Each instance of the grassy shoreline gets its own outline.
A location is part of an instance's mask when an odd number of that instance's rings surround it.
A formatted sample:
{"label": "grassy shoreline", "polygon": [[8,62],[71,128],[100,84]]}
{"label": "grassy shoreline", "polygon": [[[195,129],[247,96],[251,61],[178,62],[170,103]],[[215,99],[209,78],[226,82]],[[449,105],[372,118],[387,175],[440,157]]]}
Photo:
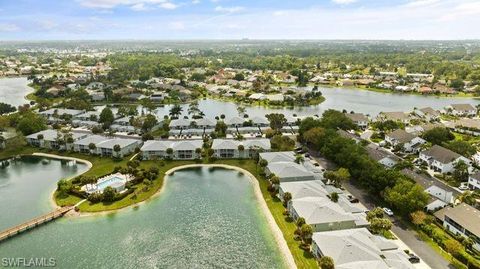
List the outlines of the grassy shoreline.
{"label": "grassy shoreline", "polygon": [[[152,182],[147,191],[143,191],[137,194],[136,198],[132,200],[132,195],[127,196],[121,200],[110,204],[99,203],[95,204],[90,204],[90,202],[84,202],[79,206],[80,212],[91,213],[107,212],[113,210],[134,206],[153,198],[161,189],[164,183],[165,172],[172,168],[189,164],[225,164],[241,168],[250,172],[258,180],[262,195],[277,225],[280,229],[298,268],[318,268],[317,263],[313,256],[310,252],[302,250],[299,246],[299,242],[294,240],[294,233],[297,227],[293,222],[287,220],[285,215],[283,215],[285,209],[279,199],[271,195],[268,190],[268,182],[260,173],[260,169],[253,160],[218,160],[210,162],[203,160],[201,162],[189,161],[165,161],[165,165],[159,166],[157,161],[141,161],[141,168],[148,168],[154,165],[160,169],[159,176]],[[87,176],[101,176],[110,173],[115,166],[119,166],[126,165],[128,158],[118,161],[108,158],[68,152],[58,152],[25,146],[9,149],[0,152],[0,158],[9,158],[22,155],[30,155],[35,152],[39,152],[53,154],[58,154],[62,156],[77,158],[86,160],[92,163],[93,167],[82,175]],[[70,195],[61,199],[57,199],[56,193],[54,197],[57,205],[72,205],[77,203],[83,199]],[[140,190],[145,186],[141,184],[136,188]]]}

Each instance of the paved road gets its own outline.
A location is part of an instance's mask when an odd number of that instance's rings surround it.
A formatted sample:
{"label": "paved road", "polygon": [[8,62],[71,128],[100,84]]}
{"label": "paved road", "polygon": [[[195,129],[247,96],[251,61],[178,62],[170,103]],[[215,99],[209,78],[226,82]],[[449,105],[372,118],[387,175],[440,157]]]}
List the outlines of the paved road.
{"label": "paved road", "polygon": [[[433,250],[430,246],[420,239],[416,232],[410,229],[396,219],[396,218],[392,218],[393,225],[392,230],[395,234],[427,264],[433,269],[453,269],[454,267],[446,260],[439,254]],[[350,182],[344,182],[343,187],[344,185],[345,189],[358,199],[363,204],[370,210],[374,208],[375,204],[367,193],[363,190],[356,186]]]}

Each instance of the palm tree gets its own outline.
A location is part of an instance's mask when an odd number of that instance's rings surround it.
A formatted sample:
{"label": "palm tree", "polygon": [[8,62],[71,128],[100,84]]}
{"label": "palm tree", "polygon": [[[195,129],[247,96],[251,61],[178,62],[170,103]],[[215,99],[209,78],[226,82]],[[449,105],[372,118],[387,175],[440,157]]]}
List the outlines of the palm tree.
{"label": "palm tree", "polygon": [[339,196],[337,192],[334,192],[330,194],[330,198],[332,202],[337,203],[339,198]]}
{"label": "palm tree", "polygon": [[179,104],[176,104],[170,109],[169,114],[172,118],[178,118],[178,116],[182,113],[183,109]]}
{"label": "palm tree", "polygon": [[320,269],[333,269],[335,268],[333,259],[331,257],[327,256],[323,256],[319,261],[319,263]]}
{"label": "palm tree", "polygon": [[196,147],[195,152],[198,158],[198,155],[199,157],[202,151],[202,149],[201,148],[197,148]]}
{"label": "palm tree", "polygon": [[259,164],[259,165],[262,169],[262,170],[266,169],[264,168],[267,167],[268,163],[268,161],[263,159],[261,159],[258,164]]}
{"label": "palm tree", "polygon": [[119,153],[121,150],[121,146],[117,144],[115,145],[114,145],[113,149],[116,154],[117,157],[119,157]]}
{"label": "palm tree", "polygon": [[95,151],[96,147],[97,146],[93,143],[90,143],[88,146],[88,147],[90,151],[90,153],[93,153]]}
{"label": "palm tree", "polygon": [[289,202],[292,198],[292,196],[290,192],[285,192],[283,196],[283,203],[284,207],[288,207],[287,206]]}
{"label": "palm tree", "polygon": [[308,224],[303,224],[301,227],[301,233],[302,239],[305,244],[310,244],[312,235],[313,235],[313,228]]}
{"label": "palm tree", "polygon": [[297,164],[303,163],[305,159],[304,159],[303,155],[299,155],[301,154],[297,155],[296,154],[295,161]]}

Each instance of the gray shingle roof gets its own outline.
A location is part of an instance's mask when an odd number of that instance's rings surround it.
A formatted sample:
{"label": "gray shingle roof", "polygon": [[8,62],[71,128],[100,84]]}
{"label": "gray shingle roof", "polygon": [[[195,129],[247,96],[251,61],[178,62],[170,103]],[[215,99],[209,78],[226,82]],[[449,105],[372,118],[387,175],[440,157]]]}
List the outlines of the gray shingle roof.
{"label": "gray shingle roof", "polygon": [[444,164],[450,163],[451,162],[461,157],[461,155],[438,145],[434,145],[429,149],[421,152],[421,154],[423,154],[432,158]]}

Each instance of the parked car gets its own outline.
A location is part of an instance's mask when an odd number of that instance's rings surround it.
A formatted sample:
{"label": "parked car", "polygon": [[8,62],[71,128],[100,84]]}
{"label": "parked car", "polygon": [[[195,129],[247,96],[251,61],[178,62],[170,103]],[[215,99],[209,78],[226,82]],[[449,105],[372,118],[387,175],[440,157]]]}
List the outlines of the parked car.
{"label": "parked car", "polygon": [[348,197],[349,202],[354,203],[359,203],[359,200],[351,195],[346,196]]}
{"label": "parked car", "polygon": [[384,207],[383,210],[385,214],[389,216],[393,216],[394,214],[392,210],[388,208]]}
{"label": "parked car", "polygon": [[461,190],[469,190],[468,183],[469,182],[462,182],[458,188]]}
{"label": "parked car", "polygon": [[410,263],[415,264],[413,263],[418,263],[420,262],[420,258],[417,256],[413,254],[409,254],[409,258],[408,259]]}

